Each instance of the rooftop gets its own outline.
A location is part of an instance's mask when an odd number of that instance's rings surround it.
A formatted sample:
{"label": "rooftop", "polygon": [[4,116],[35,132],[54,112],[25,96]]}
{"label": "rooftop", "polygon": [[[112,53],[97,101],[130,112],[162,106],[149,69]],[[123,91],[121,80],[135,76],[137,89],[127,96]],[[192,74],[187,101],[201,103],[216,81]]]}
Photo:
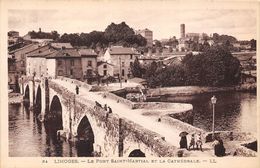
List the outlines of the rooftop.
{"label": "rooftop", "polygon": [[56,48],[54,49],[68,48],[73,48],[71,44],[69,43],[51,43],[51,47]]}
{"label": "rooftop", "polygon": [[53,50],[47,49],[43,51],[38,50],[40,51],[37,53],[32,53],[27,55],[27,57],[44,57],[50,54],[56,52]]}
{"label": "rooftop", "polygon": [[80,57],[80,55],[76,49],[65,49],[61,50],[55,51],[46,57],[47,58],[69,58],[76,57]]}
{"label": "rooftop", "polygon": [[133,54],[137,55],[138,54],[136,50],[134,48],[130,48],[119,46],[116,46],[109,48],[109,53],[112,55],[119,55],[123,54],[121,55]]}
{"label": "rooftop", "polygon": [[[33,50],[38,47],[38,44],[32,44],[34,43],[30,44],[29,44],[21,48],[19,48],[8,53],[11,54],[12,54],[18,51],[25,49],[29,47],[31,47],[35,46],[35,48]],[[29,51],[28,50],[28,52],[29,52]]]}
{"label": "rooftop", "polygon": [[97,53],[92,49],[79,49],[78,51],[81,56],[97,56]]}
{"label": "rooftop", "polygon": [[113,65],[107,62],[102,61],[98,61],[100,62],[97,62],[97,66],[99,66],[103,64],[108,64],[112,66],[113,66]]}

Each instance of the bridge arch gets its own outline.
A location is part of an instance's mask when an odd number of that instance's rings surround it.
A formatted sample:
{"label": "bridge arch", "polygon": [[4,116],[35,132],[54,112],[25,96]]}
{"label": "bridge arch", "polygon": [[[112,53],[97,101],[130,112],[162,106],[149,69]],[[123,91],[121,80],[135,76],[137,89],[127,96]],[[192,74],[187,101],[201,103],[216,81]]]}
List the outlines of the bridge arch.
{"label": "bridge arch", "polygon": [[77,128],[77,139],[78,137],[77,148],[78,156],[93,156],[94,149],[94,145],[95,139],[93,130],[91,125],[89,121],[87,116],[85,115],[80,121],[80,122]]}
{"label": "bridge arch", "polygon": [[37,115],[41,113],[42,107],[42,93],[40,85],[38,85],[36,93],[35,107],[35,111]]}
{"label": "bridge arch", "polygon": [[62,107],[61,102],[58,96],[56,94],[52,99],[50,106],[49,114],[48,115],[48,119],[50,123],[51,121],[51,123],[57,130],[61,130],[63,129],[62,116]]}
{"label": "bridge arch", "polygon": [[30,103],[30,90],[29,85],[26,85],[24,95],[24,101],[25,105],[29,105]]}
{"label": "bridge arch", "polygon": [[145,153],[143,152],[139,149],[134,149],[136,150],[131,151],[128,157],[145,157]]}

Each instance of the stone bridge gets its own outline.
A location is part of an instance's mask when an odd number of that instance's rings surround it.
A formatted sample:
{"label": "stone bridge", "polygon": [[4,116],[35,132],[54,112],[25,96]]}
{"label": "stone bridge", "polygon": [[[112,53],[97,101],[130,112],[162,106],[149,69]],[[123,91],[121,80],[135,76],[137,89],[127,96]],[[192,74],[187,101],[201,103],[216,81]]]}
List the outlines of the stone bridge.
{"label": "stone bridge", "polygon": [[[174,132],[173,127],[168,127],[168,129],[159,129],[160,125],[150,129],[154,124],[147,123],[145,127],[140,120],[138,124],[138,117],[134,118],[134,113],[140,112],[146,116],[149,112],[147,106],[154,108],[158,106],[158,103],[139,103],[132,104],[126,100],[110,93],[106,93],[106,100],[111,102],[117,100],[118,105],[113,105],[114,109],[118,106],[124,105],[129,108],[130,115],[125,115],[117,110],[117,112],[109,113],[102,108],[96,106],[95,100],[101,101],[101,97],[100,93],[90,92],[91,86],[79,81],[66,78],[60,83],[56,79],[46,78],[37,79],[32,77],[27,77],[20,80],[20,89],[24,97],[25,102],[29,104],[36,112],[40,119],[58,130],[58,134],[70,141],[79,141],[84,140],[90,142],[90,147],[95,156],[110,157],[147,156],[162,157],[168,157],[177,156],[179,152],[178,146],[179,140],[178,135],[180,131],[176,131],[176,135],[170,137],[166,137],[170,132]],[[203,131],[166,115],[173,109],[167,107],[160,112],[155,109],[155,114],[161,113],[157,117],[159,116],[161,122],[170,123],[180,130],[204,132]],[[80,91],[85,90],[84,94],[77,95],[75,91],[75,87],[69,89],[65,84],[76,84],[80,86]],[[192,112],[192,106],[187,104],[182,112],[188,113]],[[165,103],[168,107],[170,103]],[[150,121],[155,121],[156,117]],[[174,143],[169,142],[173,139]]]}

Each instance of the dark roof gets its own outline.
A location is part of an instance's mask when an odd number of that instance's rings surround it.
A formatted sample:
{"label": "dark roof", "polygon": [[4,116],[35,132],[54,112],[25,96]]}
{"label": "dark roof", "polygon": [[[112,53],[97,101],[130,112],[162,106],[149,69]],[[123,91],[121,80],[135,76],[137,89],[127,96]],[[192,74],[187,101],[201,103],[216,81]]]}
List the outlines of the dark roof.
{"label": "dark roof", "polygon": [[97,56],[97,53],[92,49],[78,49],[79,54],[82,56]]}
{"label": "dark roof", "polygon": [[51,43],[51,45],[50,43],[51,47],[58,49],[65,48],[73,48],[71,44],[69,43]]}
{"label": "dark roof", "polygon": [[119,55],[124,54],[122,55],[133,54],[139,54],[132,48],[128,48],[119,46],[117,47],[112,47],[108,49],[110,54],[113,55]]}
{"label": "dark roof", "polygon": [[100,62],[97,62],[97,66],[99,66],[103,64],[107,64],[113,66],[114,66],[114,65],[107,62],[102,61],[98,61]]}
{"label": "dark roof", "polygon": [[57,51],[53,50],[45,49],[47,50],[42,51],[38,53],[30,54],[27,55],[27,57],[46,57],[46,56],[51,54]]}
{"label": "dark roof", "polygon": [[46,57],[47,58],[69,58],[80,57],[80,55],[76,49],[64,49],[56,51],[55,51]]}
{"label": "dark roof", "polygon": [[[29,44],[21,48],[19,48],[8,53],[11,54],[12,54],[20,50],[22,50],[29,47],[36,45],[38,46],[38,44]],[[33,50],[34,50],[34,49],[33,48]],[[28,52],[29,52],[29,51],[28,50]]]}

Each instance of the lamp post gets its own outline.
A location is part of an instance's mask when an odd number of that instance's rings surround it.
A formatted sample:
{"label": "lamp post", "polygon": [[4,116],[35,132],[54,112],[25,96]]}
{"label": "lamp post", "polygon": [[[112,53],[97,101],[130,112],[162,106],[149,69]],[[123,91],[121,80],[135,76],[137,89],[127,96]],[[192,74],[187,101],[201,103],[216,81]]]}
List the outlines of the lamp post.
{"label": "lamp post", "polygon": [[214,126],[215,118],[215,105],[217,101],[217,98],[213,95],[212,99],[211,97],[211,102],[213,106],[213,119],[212,123],[213,121],[212,126],[212,138],[215,139],[215,134],[214,136],[215,128],[215,124]]}

